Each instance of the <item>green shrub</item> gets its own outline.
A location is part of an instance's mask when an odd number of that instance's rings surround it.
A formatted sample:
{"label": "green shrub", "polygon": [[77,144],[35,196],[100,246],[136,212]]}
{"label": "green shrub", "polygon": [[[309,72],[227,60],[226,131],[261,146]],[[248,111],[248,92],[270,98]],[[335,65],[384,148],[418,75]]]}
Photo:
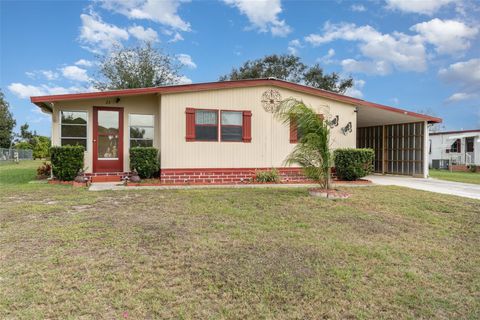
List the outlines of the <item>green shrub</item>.
{"label": "green shrub", "polygon": [[138,174],[141,178],[151,178],[157,175],[160,167],[158,159],[158,149],[151,147],[135,147],[130,149],[130,167],[131,171],[136,170]]}
{"label": "green shrub", "polygon": [[473,164],[471,166],[470,164],[468,168],[469,170],[469,171],[473,173],[477,172],[477,166]]}
{"label": "green shrub", "polygon": [[84,146],[57,146],[50,148],[51,162],[53,174],[58,180],[68,181],[72,181],[77,175],[80,170],[83,169],[84,163]]}
{"label": "green shrub", "polygon": [[373,171],[374,151],[371,149],[362,149],[346,148],[344,149],[338,149],[334,151],[334,160],[336,173],[338,178],[342,180],[346,180],[350,181],[359,179],[369,174]]}
{"label": "green shrub", "polygon": [[33,148],[33,146],[29,143],[25,141],[22,141],[15,144],[14,148],[18,150],[32,150]]}
{"label": "green shrub", "polygon": [[38,159],[47,158],[49,155],[49,149],[51,145],[51,143],[50,138],[43,136],[37,136],[33,138],[35,142],[33,146],[33,157],[34,159]]}
{"label": "green shrub", "polygon": [[37,178],[42,179],[47,178],[50,176],[51,168],[51,164],[48,162],[44,161],[42,165],[40,165],[37,169]]}
{"label": "green shrub", "polygon": [[266,183],[267,182],[277,182],[280,180],[278,171],[275,169],[271,169],[273,170],[266,170],[268,171],[261,170],[263,171],[258,170],[256,171],[255,176],[255,180],[258,182]]}

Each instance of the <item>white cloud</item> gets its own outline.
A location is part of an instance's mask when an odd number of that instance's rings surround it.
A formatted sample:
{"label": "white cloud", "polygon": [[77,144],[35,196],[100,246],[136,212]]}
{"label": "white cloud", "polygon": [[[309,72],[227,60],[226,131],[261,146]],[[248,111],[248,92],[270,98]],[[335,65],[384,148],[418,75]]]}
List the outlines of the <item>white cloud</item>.
{"label": "white cloud", "polygon": [[322,63],[325,64],[329,64],[333,62],[333,60],[332,59],[335,54],[335,50],[332,48],[330,48],[326,54],[318,59],[317,60]]}
{"label": "white cloud", "polygon": [[91,67],[94,63],[91,61],[85,59],[81,59],[77,61],[74,64],[78,66]]}
{"label": "white cloud", "polygon": [[40,73],[48,80],[54,80],[58,78],[59,77],[58,73],[50,70],[41,70]]}
{"label": "white cloud", "polygon": [[225,3],[238,9],[242,15],[246,15],[253,28],[257,29],[261,32],[269,32],[274,36],[280,36],[282,37],[287,35],[292,31],[290,26],[286,24],[285,20],[280,20],[278,16],[282,11],[281,2],[280,0],[258,0],[254,1],[248,0],[224,0]]}
{"label": "white cloud", "polygon": [[39,76],[46,79],[50,81],[58,79],[59,75],[57,72],[49,70],[38,70],[30,72],[25,72],[25,73],[29,78],[34,79],[38,78]]}
{"label": "white cloud", "polygon": [[464,51],[470,47],[470,40],[474,38],[478,32],[478,28],[474,27],[469,27],[462,22],[451,20],[443,20],[436,18],[426,22],[418,23],[409,29],[419,33],[425,41],[430,43],[435,46],[437,52],[440,53],[453,54]]}
{"label": "white cloud", "polygon": [[138,39],[142,41],[153,42],[157,42],[159,41],[158,37],[158,33],[154,30],[150,28],[146,28],[146,29],[141,26],[136,25],[129,28],[128,31],[131,35]]}
{"label": "white cloud", "polygon": [[82,43],[86,44],[86,48],[93,52],[97,53],[103,50],[107,50],[111,49],[116,45],[120,45],[122,40],[128,40],[129,36],[128,32],[124,29],[104,22],[99,15],[92,11],[88,14],[82,14],[80,15],[82,23],[80,30],[80,36],[79,38]]}
{"label": "white cloud", "polygon": [[397,32],[390,34],[382,34],[374,28],[368,25],[358,27],[354,24],[334,24],[326,23],[324,27],[323,34],[311,34],[305,37],[305,41],[317,46],[337,40],[355,41],[359,42],[359,49],[364,56],[372,60],[366,61],[358,61],[351,59],[344,60],[344,64],[350,67],[351,71],[356,70],[362,70],[368,67],[375,67],[373,73],[386,74],[390,72],[393,66],[398,70],[409,71],[424,71],[426,68],[426,56],[425,47],[420,36],[411,36]]}
{"label": "white cloud", "polygon": [[181,3],[187,1],[177,0],[164,0],[160,1],[158,0],[99,0],[102,4],[102,8],[124,15],[130,19],[140,19],[149,20],[169,27],[175,30],[186,31],[190,31],[191,29],[190,24],[182,19],[178,14],[178,9]]}
{"label": "white cloud", "polygon": [[68,79],[76,81],[85,82],[89,81],[90,79],[88,75],[86,70],[78,67],[79,66],[67,66],[60,69],[62,73],[63,76]]}
{"label": "white cloud", "polygon": [[184,39],[182,35],[180,33],[176,32],[174,36],[167,42],[172,43],[174,43],[179,41],[183,41]]}
{"label": "white cloud", "polygon": [[446,102],[454,103],[456,102],[460,102],[466,100],[470,100],[478,97],[478,94],[472,93],[471,93],[460,92],[452,94],[448,99],[447,97]]}
{"label": "white cloud", "polygon": [[298,53],[298,49],[303,47],[299,39],[294,39],[290,41],[289,41],[287,49],[288,50],[290,54],[295,55],[299,54]]}
{"label": "white cloud", "polygon": [[20,83],[13,83],[8,86],[8,89],[15,95],[21,99],[29,98],[31,96],[38,96],[45,95],[45,91],[41,88],[36,86],[30,85],[24,85]]}
{"label": "white cloud", "polygon": [[409,13],[415,13],[422,14],[431,15],[435,13],[442,7],[451,3],[456,0],[386,0],[387,8],[393,10],[397,10]]}
{"label": "white cloud", "polygon": [[185,76],[181,76],[177,78],[178,85],[179,84],[191,84],[192,82],[193,81],[189,78]]}
{"label": "white cloud", "polygon": [[391,65],[384,61],[358,61],[354,59],[345,59],[341,61],[341,63],[344,72],[353,73],[362,73],[369,74],[386,75],[392,72]]}
{"label": "white cloud", "polygon": [[463,61],[452,64],[447,68],[443,68],[439,70],[439,76],[444,80],[451,83],[460,83],[464,84],[468,87],[480,87],[480,58],[476,58],[465,61]]}
{"label": "white cloud", "polygon": [[96,89],[89,87],[87,88],[74,86],[66,88],[67,87],[45,85],[45,84],[37,86],[31,85],[27,85],[20,83],[13,83],[8,86],[9,90],[20,99],[26,99],[32,96],[38,96],[60,94],[73,93],[77,92],[96,91]]}
{"label": "white cloud", "polygon": [[350,9],[353,11],[358,12],[362,12],[366,11],[365,5],[364,7],[362,4],[354,4],[350,6]]}
{"label": "white cloud", "polygon": [[190,68],[195,69],[197,66],[193,61],[190,55],[186,54],[177,54],[176,57],[181,64]]}
{"label": "white cloud", "polygon": [[354,79],[354,84],[352,87],[348,88],[346,92],[344,93],[348,96],[354,97],[359,99],[363,98],[363,94],[361,90],[364,86],[366,82],[364,80],[360,79],[356,79],[355,81]]}
{"label": "white cloud", "polygon": [[446,68],[439,69],[439,77],[444,81],[454,86],[459,91],[451,95],[447,100],[449,102],[455,102],[472,99],[478,97],[478,92],[480,92],[480,58],[476,58],[465,61],[463,61],[452,64]]}

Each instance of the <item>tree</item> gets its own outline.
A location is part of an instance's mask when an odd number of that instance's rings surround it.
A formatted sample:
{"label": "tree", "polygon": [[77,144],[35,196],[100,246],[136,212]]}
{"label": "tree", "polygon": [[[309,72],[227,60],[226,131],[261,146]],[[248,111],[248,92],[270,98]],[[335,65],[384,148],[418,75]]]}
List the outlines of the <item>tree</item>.
{"label": "tree", "polygon": [[341,93],[345,93],[347,89],[353,86],[353,78],[344,79],[340,79],[340,76],[334,72],[330,74],[324,74],[323,70],[317,63],[315,65],[309,68],[304,74],[304,81],[306,85],[334,92]]}
{"label": "tree", "polygon": [[33,158],[36,159],[40,158],[45,158],[49,156],[49,150],[51,146],[51,140],[49,137],[41,136],[36,135],[34,138],[33,151]]}
{"label": "tree", "polygon": [[93,81],[93,86],[100,90],[125,89],[151,87],[175,84],[179,82],[180,77],[178,71],[180,66],[174,62],[173,58],[154,48],[148,41],[143,45],[131,48],[118,48],[107,55],[96,57],[99,61],[99,72],[98,77],[102,80]]}
{"label": "tree", "polygon": [[[429,132],[432,133],[444,131],[446,130],[446,126],[442,123],[434,123],[429,125]],[[435,117],[437,117],[437,113],[431,108],[427,108],[423,109],[420,109],[416,111],[418,113]]]}
{"label": "tree", "polygon": [[33,150],[33,159],[41,158],[45,158],[49,156],[49,149],[51,145],[51,140],[49,137],[38,135],[36,131],[30,131],[28,123],[24,123],[20,128],[20,132],[18,136],[19,138],[15,146],[16,149],[29,149]]}
{"label": "tree", "polygon": [[345,93],[347,89],[353,86],[353,78],[341,79],[337,73],[325,74],[322,68],[317,64],[310,67],[303,63],[300,58],[294,55],[279,55],[273,54],[260,59],[246,61],[239,69],[233,68],[230,73],[219,78],[220,81],[250,79],[266,78],[273,77],[279,79],[297,83],[302,83],[317,88],[331,91],[339,93]]}
{"label": "tree", "polygon": [[32,133],[33,132],[29,131],[29,127],[28,123],[24,123],[26,124],[21,125],[20,130],[20,134],[19,136],[22,142],[23,141],[27,142],[32,145],[33,145],[33,140],[35,135],[36,137],[36,132]]}
{"label": "tree", "polygon": [[246,61],[239,69],[233,68],[229,75],[220,76],[220,81],[264,78],[275,77],[275,78],[298,83],[302,81],[304,73],[307,68],[307,66],[301,62],[299,57],[292,55],[274,55],[265,56],[263,59],[250,60]]}
{"label": "tree", "polygon": [[9,109],[9,103],[5,99],[3,92],[2,92],[0,88],[0,148],[10,148],[13,138],[13,129],[17,122],[13,119],[13,116]]}
{"label": "tree", "polygon": [[330,149],[330,130],[328,124],[311,108],[307,106],[301,101],[291,98],[283,101],[275,112],[275,117],[288,126],[294,118],[298,130],[302,132],[302,136],[293,150],[288,156],[285,161],[287,165],[295,164],[302,167],[307,177],[316,181],[325,189],[330,189],[331,183],[331,175],[332,155]]}

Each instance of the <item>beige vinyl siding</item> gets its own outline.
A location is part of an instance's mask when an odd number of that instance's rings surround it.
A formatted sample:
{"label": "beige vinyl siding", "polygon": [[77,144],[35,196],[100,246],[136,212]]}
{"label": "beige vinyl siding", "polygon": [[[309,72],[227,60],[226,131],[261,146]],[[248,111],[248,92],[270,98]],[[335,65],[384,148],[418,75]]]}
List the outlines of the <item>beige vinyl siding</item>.
{"label": "beige vinyl siding", "polygon": [[[261,104],[261,98],[264,91],[273,88],[279,91],[283,99],[293,97],[302,100],[320,113],[324,113],[327,109],[332,116],[339,115],[339,126],[333,128],[331,136],[332,148],[345,147],[356,147],[356,115],[354,106],[290,90],[271,87],[252,87],[250,88],[241,88],[167,94],[162,95],[161,104],[161,162],[162,168],[254,168],[277,167],[284,166],[284,160],[294,147],[289,138],[289,127],[283,124],[272,115],[264,110]],[[252,143],[234,142],[186,142],[185,137],[186,130],[185,111],[186,107],[202,109],[237,110],[252,110]],[[353,132],[346,135],[341,134],[341,128],[351,121]]]}
{"label": "beige vinyl siding", "polygon": [[155,119],[155,128],[153,146],[159,149],[160,145],[160,132],[158,125],[160,120],[159,111],[159,97],[153,93],[152,95],[132,96],[127,96],[121,97],[120,101],[116,103],[116,98],[91,99],[87,100],[64,101],[55,103],[52,118],[52,145],[60,145],[60,110],[81,111],[85,111],[88,113],[87,134],[87,150],[85,153],[85,166],[88,172],[92,172],[93,168],[93,154],[92,150],[93,130],[93,107],[120,107],[124,108],[124,135],[123,139],[124,147],[124,170],[129,171],[129,114],[143,114],[154,115]]}
{"label": "beige vinyl siding", "polygon": [[[115,98],[94,99],[58,102],[54,104],[52,131],[52,143],[60,146],[59,110],[84,111],[88,112],[87,149],[85,156],[85,165],[88,172],[92,172],[93,166],[92,142],[93,138],[93,106],[124,107],[124,170],[129,170],[129,114],[152,114],[155,118],[155,134],[153,146],[160,150],[162,168],[263,168],[284,166],[284,161],[295,145],[290,143],[289,128],[263,109],[261,102],[261,96],[266,90],[274,88],[280,92],[283,99],[290,97],[301,99],[320,113],[329,112],[332,116],[339,115],[339,125],[331,130],[332,148],[345,147],[356,147],[356,119],[355,106],[290,90],[264,86],[266,87],[257,87],[214,90],[159,95],[155,94],[134,96],[125,96],[116,104]],[[252,143],[234,142],[185,142],[186,127],[185,111],[186,107],[225,110],[252,111],[251,126]],[[340,129],[350,121],[354,130],[345,136]]]}

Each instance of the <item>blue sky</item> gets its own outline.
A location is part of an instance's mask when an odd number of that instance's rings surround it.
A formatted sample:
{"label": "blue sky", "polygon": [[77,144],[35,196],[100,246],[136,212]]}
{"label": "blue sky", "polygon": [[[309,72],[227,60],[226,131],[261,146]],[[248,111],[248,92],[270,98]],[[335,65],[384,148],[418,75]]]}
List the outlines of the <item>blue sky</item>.
{"label": "blue sky", "polygon": [[258,58],[268,54],[294,53],[309,64],[320,63],[328,73],[334,71],[354,77],[356,85],[348,94],[368,100],[414,111],[426,111],[443,118],[446,129],[470,129],[480,127],[480,2],[467,0],[422,0],[376,0],[360,2],[344,1],[265,1],[235,0],[216,1],[136,0],[57,1],[0,1],[0,86],[11,105],[18,126],[26,122],[41,134],[50,135],[50,119],[29,102],[29,95],[57,94],[92,90],[89,79],[95,76],[95,54],[107,53],[115,45],[130,46],[144,40],[149,40],[182,63],[183,83],[214,81],[246,60]]}

